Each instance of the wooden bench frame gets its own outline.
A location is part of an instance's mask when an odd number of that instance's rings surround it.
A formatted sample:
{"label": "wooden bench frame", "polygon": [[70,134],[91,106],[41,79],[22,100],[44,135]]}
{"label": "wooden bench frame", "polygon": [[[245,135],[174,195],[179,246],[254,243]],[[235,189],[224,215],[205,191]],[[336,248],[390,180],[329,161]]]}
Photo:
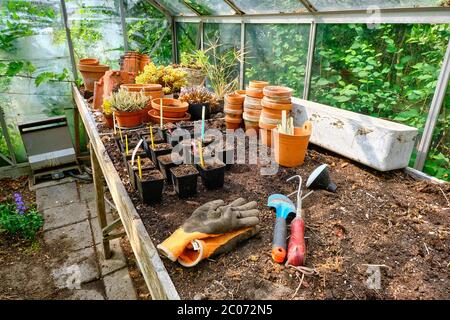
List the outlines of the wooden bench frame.
{"label": "wooden bench frame", "polygon": [[[103,177],[106,182],[130,243],[140,269],[151,295],[153,299],[158,300],[164,299],[177,300],[181,299],[164,265],[159,256],[157,251],[120,178],[108,154],[97,130],[95,119],[89,109],[88,105],[81,95],[77,87],[73,85],[72,90],[77,109],[84,125],[87,134],[90,140],[90,149],[92,169],[96,198],[96,205],[99,222],[102,229],[107,228],[104,194],[104,186]],[[103,238],[103,248],[106,259],[111,256],[108,238]]]}

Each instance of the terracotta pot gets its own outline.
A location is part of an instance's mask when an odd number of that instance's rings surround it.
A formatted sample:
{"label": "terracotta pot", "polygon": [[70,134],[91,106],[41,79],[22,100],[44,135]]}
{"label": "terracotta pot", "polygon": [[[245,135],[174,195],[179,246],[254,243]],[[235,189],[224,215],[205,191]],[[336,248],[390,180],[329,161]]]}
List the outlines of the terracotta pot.
{"label": "terracotta pot", "polygon": [[[250,136],[259,134],[258,133],[259,127],[259,115],[257,116],[251,113],[249,114],[248,112],[244,112],[243,115],[244,123],[245,125],[246,135]],[[249,132],[246,132],[251,129],[252,129],[256,132],[251,131]]]}
{"label": "terracotta pot", "polygon": [[94,82],[100,80],[100,79],[105,73],[105,72],[109,70],[109,66],[103,65],[88,65],[78,64],[78,68],[82,76],[84,84],[86,90],[89,91],[93,92],[94,88]]}
{"label": "terracotta pot", "polygon": [[120,87],[125,89],[130,92],[142,92],[140,91],[147,92],[162,91],[162,86],[159,84],[143,84],[129,83],[125,83],[120,86]]}
{"label": "terracotta pot", "polygon": [[229,129],[235,130],[241,127],[242,119],[240,116],[236,118],[228,115],[225,116],[226,128]]}
{"label": "terracotta pot", "polygon": [[123,72],[125,71],[108,70],[99,81],[95,82],[94,89],[94,108],[101,109],[101,105],[103,104],[103,100],[109,97],[121,84],[126,83],[134,82],[135,77],[135,73]]}
{"label": "terracotta pot", "polygon": [[282,116],[282,111],[273,109],[263,108],[260,115],[260,124],[264,123],[268,125],[276,125],[281,122]]}
{"label": "terracotta pot", "polygon": [[289,135],[282,133],[278,132],[278,130],[274,128],[274,143],[275,161],[279,164],[286,167],[295,167],[299,165],[303,164],[309,140],[311,134],[311,130],[312,126],[310,121],[306,121],[303,127],[298,127],[294,128],[294,135]]}
{"label": "terracotta pot", "polygon": [[143,71],[145,66],[151,62],[151,60],[149,56],[147,55],[141,55],[141,58],[139,66],[139,71],[141,72]]}
{"label": "terracotta pot", "polygon": [[272,102],[274,101],[266,98],[268,97],[264,97],[261,101],[261,105],[266,108],[268,108],[276,110],[285,110],[289,111],[292,109],[292,105],[289,99],[289,103],[284,103]]}
{"label": "terracotta pot", "polygon": [[122,56],[121,59],[121,69],[122,71],[133,72],[136,74],[138,74],[143,71],[144,67],[151,61],[149,56],[142,54],[141,54],[137,52],[129,51],[124,54],[122,59]]}
{"label": "terracotta pot", "polygon": [[242,114],[243,110],[243,106],[240,104],[225,104],[224,108],[224,112],[226,113],[241,114]]}
{"label": "terracotta pot", "polygon": [[240,114],[226,113],[225,116],[227,119],[233,119],[233,121],[237,121],[242,122],[242,113]]}
{"label": "terracotta pot", "polygon": [[265,81],[255,80],[251,80],[249,83],[249,87],[252,88],[254,88],[263,89],[264,87],[269,85],[269,82]]}
{"label": "terracotta pot", "polygon": [[226,126],[226,129],[232,130],[236,130],[240,128],[241,128],[241,122],[237,123],[225,122]]}
{"label": "terracotta pot", "polygon": [[95,58],[84,58],[79,60],[79,64],[86,65],[97,65],[99,64],[99,60]]}
{"label": "terracotta pot", "polygon": [[247,117],[252,117],[256,120],[254,121],[259,121],[260,113],[261,115],[261,110],[248,109],[244,109],[244,113],[242,114],[246,114]]}
{"label": "terracotta pot", "polygon": [[152,120],[149,114],[149,111],[152,110],[151,104],[149,103],[148,103],[147,107],[141,110],[142,122],[144,123],[148,123],[152,121]]}
{"label": "terracotta pot", "polygon": [[108,115],[104,114],[103,115],[105,122],[109,128],[113,128],[114,126],[114,119],[112,115]]}
{"label": "terracotta pot", "polygon": [[260,132],[259,130],[261,142],[266,145],[266,146],[271,147],[272,141],[272,130],[276,128],[278,126],[274,125],[270,125],[263,122],[261,122],[261,117],[260,120],[259,125],[260,129]]}
{"label": "terracotta pot", "polygon": [[254,98],[262,99],[264,96],[263,91],[262,89],[256,88],[247,87],[246,92],[246,96]]}
{"label": "terracotta pot", "polygon": [[265,86],[263,90],[264,95],[268,97],[281,98],[290,98],[292,95],[293,89],[287,87],[279,86]]}
{"label": "terracotta pot", "polygon": [[236,90],[235,93],[240,95],[244,95],[245,97],[246,93],[246,90]]}
{"label": "terracotta pot", "polygon": [[102,81],[95,81],[94,85],[94,89],[93,104],[94,109],[102,110],[104,87]]}
{"label": "terracotta pot", "polygon": [[152,106],[158,113],[159,115],[160,111],[160,105],[162,100],[163,108],[163,117],[166,118],[180,118],[184,117],[189,107],[189,104],[176,99],[166,98],[158,98],[152,100]]}
{"label": "terracotta pot", "polygon": [[244,101],[245,97],[245,96],[235,93],[231,93],[226,95],[225,96],[225,104],[229,104],[242,105]]}
{"label": "terracotta pot", "polygon": [[119,127],[126,128],[132,128],[140,126],[142,123],[142,110],[130,112],[115,111],[115,116]]}
{"label": "terracotta pot", "polygon": [[[186,112],[183,117],[177,118],[173,118],[165,117],[163,114],[163,123],[170,123],[170,122],[174,123],[182,121],[189,121],[191,117],[191,115],[190,114]],[[151,119],[151,121],[157,124],[161,123],[160,122],[160,115],[158,110],[153,109],[148,112],[148,113]]]}

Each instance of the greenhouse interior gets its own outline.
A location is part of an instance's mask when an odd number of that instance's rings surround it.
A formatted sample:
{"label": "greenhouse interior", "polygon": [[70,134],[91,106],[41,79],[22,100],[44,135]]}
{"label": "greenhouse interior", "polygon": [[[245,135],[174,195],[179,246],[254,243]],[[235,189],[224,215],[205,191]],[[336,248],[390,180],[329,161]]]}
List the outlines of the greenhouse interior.
{"label": "greenhouse interior", "polygon": [[450,249],[450,0],[0,0],[0,300],[366,300],[450,300],[448,272]]}

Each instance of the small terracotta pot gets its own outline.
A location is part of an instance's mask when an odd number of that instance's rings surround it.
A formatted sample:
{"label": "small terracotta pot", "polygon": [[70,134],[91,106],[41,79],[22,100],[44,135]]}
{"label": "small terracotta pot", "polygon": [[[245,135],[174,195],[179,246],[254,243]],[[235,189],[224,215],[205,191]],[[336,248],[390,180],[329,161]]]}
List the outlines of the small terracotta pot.
{"label": "small terracotta pot", "polygon": [[142,110],[130,112],[115,111],[115,115],[118,125],[123,128],[132,128],[140,126],[142,123]]}
{"label": "small terracotta pot", "polygon": [[225,104],[229,104],[242,105],[244,101],[245,97],[245,96],[235,93],[231,93],[226,95],[225,96]]}
{"label": "small terracotta pot", "polygon": [[82,76],[85,87],[86,90],[89,91],[93,92],[94,88],[94,82],[100,80],[100,79],[105,73],[105,72],[109,70],[109,66],[103,65],[86,65],[80,64],[79,63],[78,68]]}
{"label": "small terracotta pot", "polygon": [[98,109],[102,110],[103,98],[103,92],[104,94],[103,87],[103,83],[100,79],[100,81],[95,81],[94,86],[93,105],[94,109]]}
{"label": "small terracotta pot", "polygon": [[262,143],[269,147],[271,147],[272,141],[272,130],[276,128],[278,126],[274,125],[269,125],[263,122],[261,122],[261,117],[260,119],[259,125],[260,129],[260,132],[259,130],[261,141]]}
{"label": "small terracotta pot", "polygon": [[254,88],[263,89],[264,87],[269,85],[269,82],[265,81],[255,80],[251,80],[249,83],[249,87],[252,88]]}
{"label": "small terracotta pot", "polygon": [[162,90],[162,86],[159,84],[142,84],[128,83],[126,84],[122,84],[120,87],[125,89],[130,92],[142,92],[140,91],[147,92],[160,91]]}
{"label": "small terracotta pot", "polygon": [[244,109],[244,114],[248,117],[252,117],[256,120],[254,121],[259,121],[260,113],[261,115],[261,110],[248,109]]}
{"label": "small terracotta pot", "polygon": [[264,95],[268,97],[281,98],[290,98],[292,95],[293,89],[287,87],[279,86],[265,86],[263,90]]}
{"label": "small terracotta pot", "polygon": [[151,61],[149,56],[148,55],[137,53],[139,52],[127,51],[121,58],[121,70],[124,71],[133,72],[137,74],[138,74],[143,71],[144,67]]}
{"label": "small terracotta pot", "polygon": [[261,105],[266,108],[268,108],[276,110],[285,110],[289,111],[292,109],[292,105],[289,99],[289,103],[284,103],[272,102],[274,101],[266,98],[268,97],[264,97],[261,101]]}
{"label": "small terracotta pot", "polygon": [[[257,116],[251,113],[249,114],[248,112],[244,112],[243,115],[244,123],[245,125],[246,135],[250,136],[253,135],[258,134],[259,126],[259,115],[257,115]],[[251,129],[252,129],[256,132],[254,134],[253,131],[246,132]]]}
{"label": "small terracotta pot", "polygon": [[152,100],[152,106],[158,113],[159,115],[160,111],[160,105],[162,100],[163,108],[163,117],[166,118],[180,118],[184,117],[189,107],[189,104],[176,99],[166,98],[158,98]]}
{"label": "small terracotta pot", "polygon": [[309,140],[311,134],[311,130],[312,126],[310,121],[306,121],[303,127],[298,127],[294,128],[294,135],[289,135],[282,133],[278,132],[278,130],[274,128],[274,143],[275,161],[279,164],[286,167],[295,167],[299,165],[303,164]]}
{"label": "small terracotta pot", "polygon": [[282,111],[273,109],[263,108],[260,115],[260,124],[264,123],[268,125],[275,125],[281,122],[282,116]]}
{"label": "small terracotta pot", "polygon": [[227,129],[231,129],[235,130],[241,127],[242,119],[239,115],[239,117],[232,117],[228,115],[225,116],[226,127]]}
{"label": "small terracotta pot", "polygon": [[227,113],[242,114],[243,110],[243,106],[239,104],[225,104],[224,108],[224,112]]}
{"label": "small terracotta pot", "polygon": [[84,58],[79,60],[79,64],[86,65],[97,65],[99,64],[99,60],[95,58]]}
{"label": "small terracotta pot", "polygon": [[226,125],[226,129],[235,130],[239,129],[241,126],[241,122],[237,123],[227,122],[225,122]]}
{"label": "small terracotta pot", "polygon": [[264,97],[263,90],[258,88],[255,88],[247,87],[246,92],[246,96],[254,98],[261,99]]}
{"label": "small terracotta pot", "polygon": [[[163,123],[167,123],[171,122],[174,123],[182,121],[189,121],[191,117],[191,115],[190,114],[186,112],[183,116],[184,117],[177,118],[173,118],[165,117],[163,114]],[[151,121],[157,124],[161,123],[160,122],[160,115],[158,110],[153,109],[148,112],[148,113],[151,119]]]}
{"label": "small terracotta pot", "polygon": [[246,90],[236,90],[235,93],[240,95],[244,95],[245,97],[246,93]]}
{"label": "small terracotta pot", "polygon": [[105,122],[109,128],[113,128],[114,126],[114,119],[112,115],[108,115],[104,114],[103,115]]}

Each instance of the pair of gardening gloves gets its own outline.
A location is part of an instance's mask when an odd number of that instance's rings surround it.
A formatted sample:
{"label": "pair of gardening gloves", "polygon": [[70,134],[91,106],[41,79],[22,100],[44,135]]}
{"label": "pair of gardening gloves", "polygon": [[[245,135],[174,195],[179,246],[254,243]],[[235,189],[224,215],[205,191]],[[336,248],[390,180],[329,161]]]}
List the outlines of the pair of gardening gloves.
{"label": "pair of gardening gloves", "polygon": [[223,200],[216,200],[208,202],[197,208],[189,218],[173,234],[156,247],[160,250],[159,251],[173,261],[177,261],[182,265],[186,267],[192,267],[196,265],[201,261],[210,257],[230,251],[236,247],[238,243],[244,241],[257,234],[260,230],[257,205],[256,201],[248,202],[244,198],[239,198],[226,206]]}

